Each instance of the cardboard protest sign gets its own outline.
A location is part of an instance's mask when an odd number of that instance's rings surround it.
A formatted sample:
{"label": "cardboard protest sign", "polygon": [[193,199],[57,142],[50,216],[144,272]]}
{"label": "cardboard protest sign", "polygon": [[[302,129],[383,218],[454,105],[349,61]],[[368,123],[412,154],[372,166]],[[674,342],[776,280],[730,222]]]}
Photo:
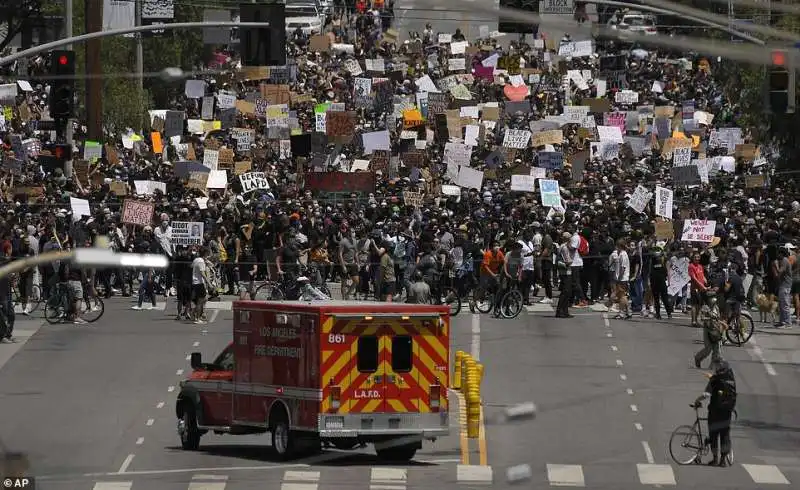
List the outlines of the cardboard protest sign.
{"label": "cardboard protest sign", "polygon": [[204,227],[204,222],[198,222],[174,221],[171,223],[172,231],[171,241],[173,245],[200,245],[203,243]]}
{"label": "cardboard protest sign", "polygon": [[190,172],[187,187],[192,189],[196,189],[205,192],[207,187],[207,183],[209,176],[209,172]]}
{"label": "cardboard protest sign", "polygon": [[326,113],[326,133],[328,137],[340,139],[352,139],[355,133],[356,119],[356,114],[352,111],[345,111],[335,112],[329,111]]}
{"label": "cardboard protest sign", "polygon": [[218,152],[217,169],[228,169],[233,168],[234,154],[234,150],[226,148],[221,148]]}
{"label": "cardboard protest sign", "polygon": [[234,167],[234,175],[240,175],[246,173],[250,171],[252,167],[252,162],[248,160],[246,161],[239,161],[235,162]]}
{"label": "cardboard protest sign", "polygon": [[403,196],[404,202],[406,206],[416,207],[418,208],[422,206],[423,202],[423,194],[419,192],[409,191],[403,191]]}
{"label": "cardboard protest sign", "polygon": [[126,199],[123,205],[122,222],[124,223],[142,226],[146,226],[151,224],[154,211],[154,203],[143,201],[130,199]]}

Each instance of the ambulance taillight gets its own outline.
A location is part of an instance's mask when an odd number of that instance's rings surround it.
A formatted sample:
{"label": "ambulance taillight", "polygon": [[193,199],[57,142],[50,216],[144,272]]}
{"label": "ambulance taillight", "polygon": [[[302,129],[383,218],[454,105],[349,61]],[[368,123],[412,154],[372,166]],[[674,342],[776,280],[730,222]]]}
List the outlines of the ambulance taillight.
{"label": "ambulance taillight", "polygon": [[430,400],[430,407],[433,412],[438,412],[440,407],[441,389],[441,385],[431,385],[429,390]]}
{"label": "ambulance taillight", "polygon": [[341,389],[338,385],[330,388],[330,405],[332,411],[337,411],[340,407]]}

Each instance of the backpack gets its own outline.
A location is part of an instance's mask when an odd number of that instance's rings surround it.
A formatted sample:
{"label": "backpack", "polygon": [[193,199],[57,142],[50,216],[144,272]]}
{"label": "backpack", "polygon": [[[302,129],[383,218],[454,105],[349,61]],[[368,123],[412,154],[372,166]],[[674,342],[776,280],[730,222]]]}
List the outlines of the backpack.
{"label": "backpack", "polygon": [[398,240],[394,247],[393,256],[395,260],[401,260],[405,258],[405,254],[406,250],[405,242],[402,242]]}
{"label": "backpack", "polygon": [[712,394],[711,404],[715,409],[727,411],[733,411],[736,405],[737,393],[735,380],[729,376],[717,378],[714,386],[714,390]]}
{"label": "backpack", "polygon": [[580,240],[579,244],[578,251],[581,256],[587,256],[589,253],[589,243],[587,239],[581,235],[579,235],[579,240]]}

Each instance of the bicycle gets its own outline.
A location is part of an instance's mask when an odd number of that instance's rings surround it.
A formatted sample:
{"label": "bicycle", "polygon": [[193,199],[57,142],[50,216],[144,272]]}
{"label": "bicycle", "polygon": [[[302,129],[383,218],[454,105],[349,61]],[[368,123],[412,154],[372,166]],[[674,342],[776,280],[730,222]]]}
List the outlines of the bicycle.
{"label": "bicycle", "polygon": [[[672,433],[670,437],[669,446],[670,455],[677,465],[702,464],[702,457],[706,455],[710,452],[710,439],[704,436],[701,421],[707,421],[707,417],[700,417],[699,409],[702,408],[702,404],[698,403],[689,406],[695,410],[696,419],[693,425],[682,425],[677,427]],[[733,464],[734,460],[733,448],[727,455],[726,462],[729,466]],[[679,457],[678,454],[686,448],[688,455],[685,457]],[[732,422],[738,418],[738,413],[733,410]]]}
{"label": "bicycle", "polygon": [[[30,291],[27,299],[28,313],[31,314],[37,310],[42,300],[42,291],[39,285],[33,284]],[[12,281],[12,302],[15,308],[18,305],[25,309],[25,304],[21,302],[20,290],[17,278]]]}
{"label": "bicycle", "polygon": [[514,319],[522,312],[524,300],[522,293],[519,288],[517,281],[514,281],[513,283],[502,296],[499,303],[499,307],[496,312],[496,316],[499,316],[505,319]]}
{"label": "bicycle", "polygon": [[461,311],[461,299],[456,290],[448,285],[440,289],[438,293],[440,297],[438,298],[433,295],[431,297],[431,303],[435,305],[447,305],[450,310],[450,317],[455,316]]}
{"label": "bicycle", "polygon": [[748,342],[754,333],[754,322],[750,313],[742,310],[736,318],[730,318],[728,322],[728,327],[725,332],[726,339],[730,343],[740,347]]}
{"label": "bicycle", "polygon": [[283,292],[282,285],[280,282],[272,280],[267,280],[258,286],[251,295],[251,300],[264,301],[281,301],[286,298]]}
{"label": "bicycle", "polygon": [[[51,324],[56,324],[65,321],[72,306],[72,293],[66,289],[70,286],[63,284],[58,284],[55,291],[45,303],[44,312],[44,316],[46,321]],[[93,323],[100,319],[104,313],[104,301],[99,297],[95,295],[78,301],[78,311],[75,317],[80,318],[88,323]],[[96,317],[91,313],[97,313]]]}

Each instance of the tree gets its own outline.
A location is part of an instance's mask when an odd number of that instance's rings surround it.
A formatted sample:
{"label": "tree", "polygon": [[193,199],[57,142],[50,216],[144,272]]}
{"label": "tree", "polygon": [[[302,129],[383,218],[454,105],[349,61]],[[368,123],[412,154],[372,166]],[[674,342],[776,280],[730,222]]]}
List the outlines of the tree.
{"label": "tree", "polygon": [[0,4],[0,52],[4,51],[18,34],[22,33],[27,27],[41,19],[42,11],[42,0],[3,0]]}

